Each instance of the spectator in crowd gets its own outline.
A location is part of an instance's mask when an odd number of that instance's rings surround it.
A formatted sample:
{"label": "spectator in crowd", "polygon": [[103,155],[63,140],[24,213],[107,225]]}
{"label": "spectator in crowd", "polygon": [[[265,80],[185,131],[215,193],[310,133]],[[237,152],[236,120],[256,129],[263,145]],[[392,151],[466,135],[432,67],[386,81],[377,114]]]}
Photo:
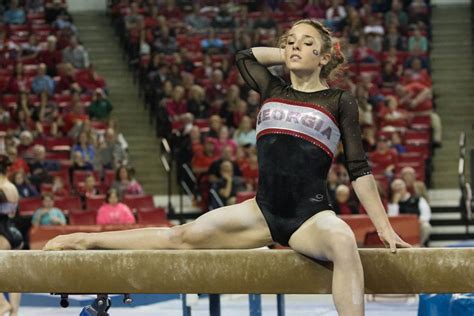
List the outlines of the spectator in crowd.
{"label": "spectator in crowd", "polygon": [[187,113],[187,105],[185,97],[185,91],[183,87],[179,85],[177,85],[173,90],[173,94],[171,99],[166,102],[166,109],[168,114],[172,121],[179,121],[181,118],[183,114]]}
{"label": "spectator in crowd", "polygon": [[394,48],[399,51],[405,51],[406,47],[405,42],[403,37],[399,32],[397,26],[393,23],[388,29],[388,31],[384,38],[383,43],[383,50],[387,52],[390,48]]}
{"label": "spectator in crowd", "polygon": [[335,202],[334,206],[336,214],[341,215],[348,215],[357,214],[358,212],[357,205],[350,200],[350,189],[347,185],[341,184],[336,187],[335,194]]}
{"label": "spectator in crowd", "polygon": [[383,64],[382,75],[382,86],[385,88],[394,89],[396,85],[399,81],[400,79],[396,71],[394,64],[390,62],[386,62]]}
{"label": "spectator in crowd", "polygon": [[120,202],[119,196],[118,192],[114,189],[109,189],[106,195],[105,203],[100,207],[97,214],[96,223],[100,225],[121,224],[135,224],[136,222],[135,218],[132,212],[128,206]]}
{"label": "spectator in crowd", "polygon": [[392,148],[394,148],[397,152],[399,154],[405,153],[407,150],[405,146],[403,144],[400,135],[400,133],[396,132],[395,132],[391,134],[391,142]]}
{"label": "spectator in crowd", "polygon": [[58,67],[59,80],[56,85],[55,89],[57,93],[61,93],[70,92],[71,90],[75,90],[79,91],[80,88],[76,81],[75,76],[76,71],[73,65],[69,63],[65,63]]}
{"label": "spectator in crowd", "polygon": [[76,69],[83,69],[89,67],[89,57],[87,52],[83,46],[79,44],[78,40],[76,36],[71,36],[69,41],[69,45],[64,49],[62,57],[64,62],[72,64]]}
{"label": "spectator in crowd", "polygon": [[23,130],[19,135],[19,143],[17,147],[16,146],[19,155],[24,158],[27,159],[32,157],[33,143],[33,134],[28,130]]}
{"label": "spectator in crowd", "polygon": [[400,101],[399,102],[404,105],[409,109],[416,112],[429,114],[432,109],[432,90],[428,87],[421,83],[417,82],[413,82],[405,85],[401,84],[396,85],[395,90]]}
{"label": "spectator in crowd", "polygon": [[256,191],[258,184],[258,174],[259,176],[258,161],[257,156],[255,153],[251,153],[248,158],[248,162],[242,167],[242,175],[247,185],[247,190],[254,191]]}
{"label": "spectator in crowd", "polygon": [[63,213],[59,208],[54,207],[54,199],[53,195],[49,193],[42,194],[42,199],[43,205],[38,209],[34,212],[32,219],[32,225],[36,227],[46,225],[66,225],[66,218]]}
{"label": "spectator in crowd", "polygon": [[218,138],[219,132],[222,126],[223,126],[223,122],[222,118],[218,115],[211,115],[209,118],[209,126],[210,130],[209,131],[208,136],[212,138]]}
{"label": "spectator in crowd", "polygon": [[41,94],[42,92],[46,92],[50,95],[53,95],[54,93],[55,84],[52,78],[46,73],[47,71],[47,67],[44,63],[40,64],[38,68],[38,72],[37,76],[33,79],[32,84],[32,89],[33,93],[37,94]]}
{"label": "spectator in crowd", "polygon": [[355,96],[358,104],[359,112],[359,121],[360,125],[373,125],[374,121],[372,109],[372,105],[368,102],[369,94],[367,90],[364,86],[360,85],[357,85],[355,93]]}
{"label": "spectator in crowd", "polygon": [[236,203],[236,197],[237,193],[246,190],[245,181],[240,177],[235,176],[233,172],[233,167],[232,163],[228,161],[224,161],[220,167],[220,173],[221,177],[218,181],[211,186],[216,191],[224,206],[231,205]]}
{"label": "spectator in crowd", "polygon": [[215,30],[212,28],[210,28],[207,33],[207,37],[203,38],[201,41],[201,48],[204,54],[219,54],[224,52],[225,46],[223,42],[216,34]]}
{"label": "spectator in crowd", "polygon": [[220,130],[219,131],[218,138],[214,140],[215,144],[215,148],[218,155],[220,155],[224,146],[230,146],[232,149],[232,153],[234,156],[237,148],[237,144],[234,139],[233,140],[230,136],[229,128],[226,126],[222,126]]}
{"label": "spectator in crowd", "polygon": [[208,118],[209,104],[206,100],[204,87],[194,84],[189,91],[189,95],[187,99],[187,111],[194,115],[195,118]]}
{"label": "spectator in crowd", "polygon": [[87,93],[92,93],[98,89],[102,89],[102,90],[106,89],[106,84],[104,79],[98,74],[93,65],[94,64],[90,64],[87,68],[80,70],[75,73],[75,80],[83,91]]}
{"label": "spectator in crowd", "polygon": [[39,196],[39,194],[35,187],[29,183],[27,179],[25,178],[25,174],[23,171],[19,171],[13,174],[13,183],[15,186],[21,198],[26,198]]}
{"label": "spectator in crowd", "polygon": [[7,92],[11,94],[18,94],[23,91],[28,91],[29,89],[29,84],[24,72],[24,68],[22,63],[16,63],[15,66],[13,75],[10,79],[7,90],[6,92]]}
{"label": "spectator in crowd", "polygon": [[89,119],[88,115],[84,113],[84,107],[82,103],[79,98],[78,96],[76,100],[73,95],[73,97],[71,107],[71,111],[65,115],[64,120],[64,130],[65,134],[66,134],[70,133],[73,128],[80,128],[80,127],[83,123]]}
{"label": "spectator in crowd", "polygon": [[234,139],[239,146],[251,145],[254,146],[256,145],[256,130],[254,129],[252,125],[252,121],[249,116],[243,116],[238,129],[235,130],[234,135]]}
{"label": "spectator in crowd", "polygon": [[219,157],[216,152],[215,145],[214,141],[210,138],[206,138],[204,145],[204,150],[196,153],[193,157],[192,162],[192,166],[193,172],[197,174],[198,176],[206,173],[213,162]]}
{"label": "spectator in crowd", "polygon": [[26,17],[25,12],[23,8],[19,6],[19,1],[17,0],[11,0],[10,2],[9,9],[4,12],[3,21],[7,24],[25,24],[26,20]]}
{"label": "spectator in crowd", "polygon": [[340,31],[341,29],[343,20],[344,20],[347,15],[346,11],[344,7],[345,6],[340,5],[339,0],[332,0],[331,6],[326,10],[326,23],[329,27],[335,29],[333,30]]}
{"label": "spectator in crowd", "polygon": [[144,193],[143,189],[139,182],[136,179],[132,178],[132,174],[127,166],[120,166],[116,171],[116,178],[112,186],[120,196],[129,195],[143,195]]}
{"label": "spectator in crowd", "polygon": [[373,126],[368,126],[368,125],[362,127],[362,141],[364,149],[364,151],[368,153],[372,152],[375,148],[376,146],[375,127]]}
{"label": "spectator in crowd", "polygon": [[408,24],[408,18],[407,14],[403,11],[402,5],[399,0],[392,1],[392,3],[391,9],[389,12],[385,13],[385,26],[389,28],[391,25],[395,25],[401,29],[402,31],[406,30],[406,28]]}
{"label": "spectator in crowd", "polygon": [[89,162],[84,161],[84,159],[80,151],[76,151],[72,153],[72,165],[69,169],[69,175],[70,179],[73,179],[74,172],[77,171],[93,171],[93,165]]}
{"label": "spectator in crowd", "polygon": [[28,174],[29,172],[29,167],[27,162],[20,156],[18,156],[18,152],[16,147],[12,146],[8,146],[6,151],[8,156],[9,160],[11,163],[8,169],[8,174],[9,176],[17,172],[23,172],[24,174]]}
{"label": "spectator in crowd", "polygon": [[114,129],[110,128],[106,130],[104,142],[101,145],[98,153],[100,162],[103,168],[110,169],[115,169],[121,165],[125,165],[128,163],[127,158],[127,154],[118,140],[117,135]]}
{"label": "spectator in crowd", "polygon": [[97,187],[96,185],[96,181],[94,175],[90,174],[85,179],[83,188],[80,193],[81,193],[81,197],[83,197],[84,202],[86,198],[90,196],[95,196],[100,194],[101,193]]}
{"label": "spectator in crowd", "polygon": [[388,143],[388,139],[384,137],[380,137],[377,142],[376,150],[370,154],[370,161],[374,166],[376,168],[382,171],[388,178],[393,178],[395,171],[396,166],[398,162],[398,155],[396,151],[390,148]]}
{"label": "spectator in crowd", "polygon": [[237,176],[241,176],[242,174],[238,164],[235,162],[234,155],[234,150],[232,146],[226,145],[222,148],[222,151],[218,159],[214,160],[208,169],[209,179],[210,182],[215,182],[221,177],[220,172],[220,166],[224,161],[228,161],[232,163],[233,167],[233,174]]}
{"label": "spectator in crowd", "polygon": [[[208,101],[210,102],[211,106],[216,102],[222,103],[224,100],[227,93],[227,89],[228,89],[227,85],[224,80],[224,75],[221,69],[215,69],[212,73],[211,82],[206,88],[206,96]],[[217,114],[217,111],[213,113],[213,114]]]}
{"label": "spectator in crowd", "polygon": [[143,15],[139,13],[140,9],[139,6],[137,2],[132,2],[130,5],[130,12],[125,18],[125,26],[126,28],[129,32],[133,30],[141,28],[143,25],[144,19]]}
{"label": "spectator in crowd", "polygon": [[411,59],[410,68],[405,70],[405,74],[406,74],[402,83],[407,84],[414,82],[418,82],[428,87],[431,87],[432,83],[431,77],[427,69],[423,67],[422,61],[420,57],[415,57]]}
{"label": "spectator in crowd", "polygon": [[418,197],[422,197],[427,201],[429,201],[428,195],[428,191],[424,182],[422,181],[417,180],[416,176],[416,172],[414,168],[410,167],[404,167],[401,171],[401,177],[404,182],[405,182],[408,192],[413,196]]}
{"label": "spectator in crowd", "polygon": [[38,53],[39,53],[41,49],[36,34],[33,34],[35,33],[29,35],[28,40],[26,43],[22,43],[20,46],[21,53],[19,54],[21,55],[20,60],[21,61],[25,63],[38,60],[37,59]]}
{"label": "spectator in crowd", "polygon": [[408,122],[411,117],[408,112],[398,107],[398,102],[396,98],[392,96],[386,96],[386,102],[387,106],[380,111],[380,115],[382,120],[381,124],[383,126],[404,127],[408,126]]}
{"label": "spectator in crowd", "polygon": [[422,32],[419,30],[421,29],[417,28],[413,31],[413,35],[409,37],[408,42],[408,50],[410,54],[415,55],[423,55],[427,53],[428,51],[428,39],[420,33]]}
{"label": "spectator in crowd", "polygon": [[52,189],[51,187],[51,192],[54,196],[55,197],[63,198],[66,197],[70,195],[70,192],[66,186],[66,185],[63,180],[60,176],[56,176],[53,178]]}
{"label": "spectator in crowd", "polygon": [[261,33],[262,34],[274,34],[277,28],[277,26],[276,21],[271,17],[269,9],[265,9],[261,11],[261,15],[255,20],[253,25],[253,29]]}
{"label": "spectator in crowd", "polygon": [[374,16],[369,17],[367,25],[364,28],[364,33],[367,37],[368,47],[374,51],[378,53],[382,51],[383,42],[383,38],[385,33],[385,31],[380,20]]}
{"label": "spectator in crowd", "polygon": [[338,177],[337,172],[337,168],[334,164],[330,169],[328,173],[327,182],[327,187],[328,197],[331,204],[332,205],[336,204],[336,190],[340,183]]}
{"label": "spectator in crowd", "polygon": [[45,182],[49,182],[51,180],[51,176],[49,174],[50,171],[55,171],[59,170],[59,162],[51,160],[46,160],[46,151],[44,145],[35,145],[33,148],[33,158],[29,164],[31,175],[30,179],[33,184],[39,189],[40,184]]}
{"label": "spectator in crowd", "polygon": [[227,9],[223,7],[221,7],[217,15],[211,22],[211,26],[216,29],[225,30],[229,31],[233,29],[237,26],[236,25],[235,21],[232,15],[230,15]]}
{"label": "spectator in crowd", "polygon": [[166,26],[162,26],[160,31],[160,35],[155,41],[153,44],[157,52],[164,54],[172,54],[178,52],[178,44],[175,37],[171,35],[170,29]]}
{"label": "spectator in crowd", "polygon": [[373,63],[377,62],[377,53],[373,50],[367,46],[366,36],[360,36],[357,45],[354,50],[353,52],[353,56],[352,57],[355,62],[360,63]]}
{"label": "spectator in crowd", "polygon": [[39,134],[43,136],[47,134],[45,128],[47,126],[49,126],[49,134],[54,137],[59,136],[59,131],[64,125],[64,123],[58,107],[56,103],[49,100],[47,91],[43,91],[40,96],[40,105],[34,109],[32,116],[32,120],[36,123],[36,129]]}
{"label": "spectator in crowd", "polygon": [[93,145],[91,144],[88,136],[86,132],[82,131],[84,132],[80,132],[76,143],[73,147],[72,146],[71,152],[73,156],[77,151],[81,154],[82,158],[82,160],[86,163],[92,164],[95,158],[95,149]]}
{"label": "spectator in crowd", "polygon": [[104,91],[100,88],[97,88],[95,91],[93,100],[87,109],[88,114],[90,119],[94,119],[102,121],[106,120],[109,116],[113,108],[113,107],[108,98],[104,95]]}
{"label": "spectator in crowd", "polygon": [[422,197],[412,196],[407,190],[405,182],[400,179],[395,179],[391,185],[392,195],[391,200],[388,206],[388,214],[392,216],[402,214],[414,214],[418,216],[420,227],[420,245],[426,245],[429,239],[431,228],[430,222],[431,216],[431,209],[427,201]]}
{"label": "spectator in crowd", "polygon": [[200,13],[200,5],[197,3],[193,3],[193,11],[189,14],[186,15],[185,20],[185,24],[193,30],[193,31],[198,32],[206,32],[206,31],[210,25],[210,21],[207,17]]}

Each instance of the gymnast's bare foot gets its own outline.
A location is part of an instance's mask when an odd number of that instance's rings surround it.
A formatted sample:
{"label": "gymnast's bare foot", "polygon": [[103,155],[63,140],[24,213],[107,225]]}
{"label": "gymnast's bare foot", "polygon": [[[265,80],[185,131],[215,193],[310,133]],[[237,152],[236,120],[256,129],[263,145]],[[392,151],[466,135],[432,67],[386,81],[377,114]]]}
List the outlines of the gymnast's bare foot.
{"label": "gymnast's bare foot", "polygon": [[47,242],[47,243],[43,248],[43,250],[47,251],[70,250],[85,250],[90,248],[87,242],[88,238],[87,237],[88,233],[72,233],[74,234],[62,235],[58,236],[54,238]]}
{"label": "gymnast's bare foot", "polygon": [[[0,315],[2,315],[2,316],[6,313],[8,313],[12,310],[12,306],[8,303],[5,300],[5,303],[2,303],[0,306]],[[2,293],[1,295],[3,295]]]}

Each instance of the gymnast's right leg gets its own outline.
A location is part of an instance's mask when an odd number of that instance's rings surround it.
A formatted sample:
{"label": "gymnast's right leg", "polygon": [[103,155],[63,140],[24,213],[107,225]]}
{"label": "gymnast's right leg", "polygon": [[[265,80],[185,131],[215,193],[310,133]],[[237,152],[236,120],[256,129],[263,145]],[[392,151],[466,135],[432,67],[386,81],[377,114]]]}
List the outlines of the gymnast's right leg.
{"label": "gymnast's right leg", "polygon": [[151,228],[99,233],[78,233],[59,236],[49,241],[43,250],[72,250],[95,249],[223,249],[240,249],[263,247],[273,242],[266,222],[254,199],[250,199],[239,204],[223,207],[204,214],[193,222],[169,228]]}

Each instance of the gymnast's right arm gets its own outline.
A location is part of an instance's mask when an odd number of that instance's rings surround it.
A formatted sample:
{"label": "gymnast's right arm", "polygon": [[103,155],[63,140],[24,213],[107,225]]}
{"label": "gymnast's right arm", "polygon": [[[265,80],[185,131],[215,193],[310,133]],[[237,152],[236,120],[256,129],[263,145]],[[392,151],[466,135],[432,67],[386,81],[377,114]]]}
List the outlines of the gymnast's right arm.
{"label": "gymnast's right arm", "polygon": [[236,54],[236,64],[245,82],[254,90],[261,94],[266,92],[272,80],[279,80],[274,76],[273,76],[267,68],[269,66],[284,64],[282,52],[281,48],[267,47],[255,47],[253,48],[240,51]]}

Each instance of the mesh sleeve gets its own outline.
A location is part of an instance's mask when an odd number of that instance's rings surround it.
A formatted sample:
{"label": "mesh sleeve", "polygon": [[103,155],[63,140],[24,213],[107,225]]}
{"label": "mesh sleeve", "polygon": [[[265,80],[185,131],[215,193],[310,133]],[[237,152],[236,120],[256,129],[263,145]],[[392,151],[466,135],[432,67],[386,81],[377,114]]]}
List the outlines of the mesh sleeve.
{"label": "mesh sleeve", "polygon": [[236,63],[239,70],[244,80],[250,87],[252,89],[258,92],[262,95],[265,95],[271,81],[274,77],[267,68],[267,67],[259,63],[256,59],[251,49],[247,49],[239,51],[236,55]]}
{"label": "mesh sleeve", "polygon": [[363,148],[359,120],[358,106],[356,101],[352,95],[347,92],[343,92],[340,98],[339,105],[339,123],[341,131],[341,139],[343,144],[346,167],[349,173],[350,179],[352,181],[356,180],[357,178],[371,173],[371,169],[368,162],[366,154]]}

